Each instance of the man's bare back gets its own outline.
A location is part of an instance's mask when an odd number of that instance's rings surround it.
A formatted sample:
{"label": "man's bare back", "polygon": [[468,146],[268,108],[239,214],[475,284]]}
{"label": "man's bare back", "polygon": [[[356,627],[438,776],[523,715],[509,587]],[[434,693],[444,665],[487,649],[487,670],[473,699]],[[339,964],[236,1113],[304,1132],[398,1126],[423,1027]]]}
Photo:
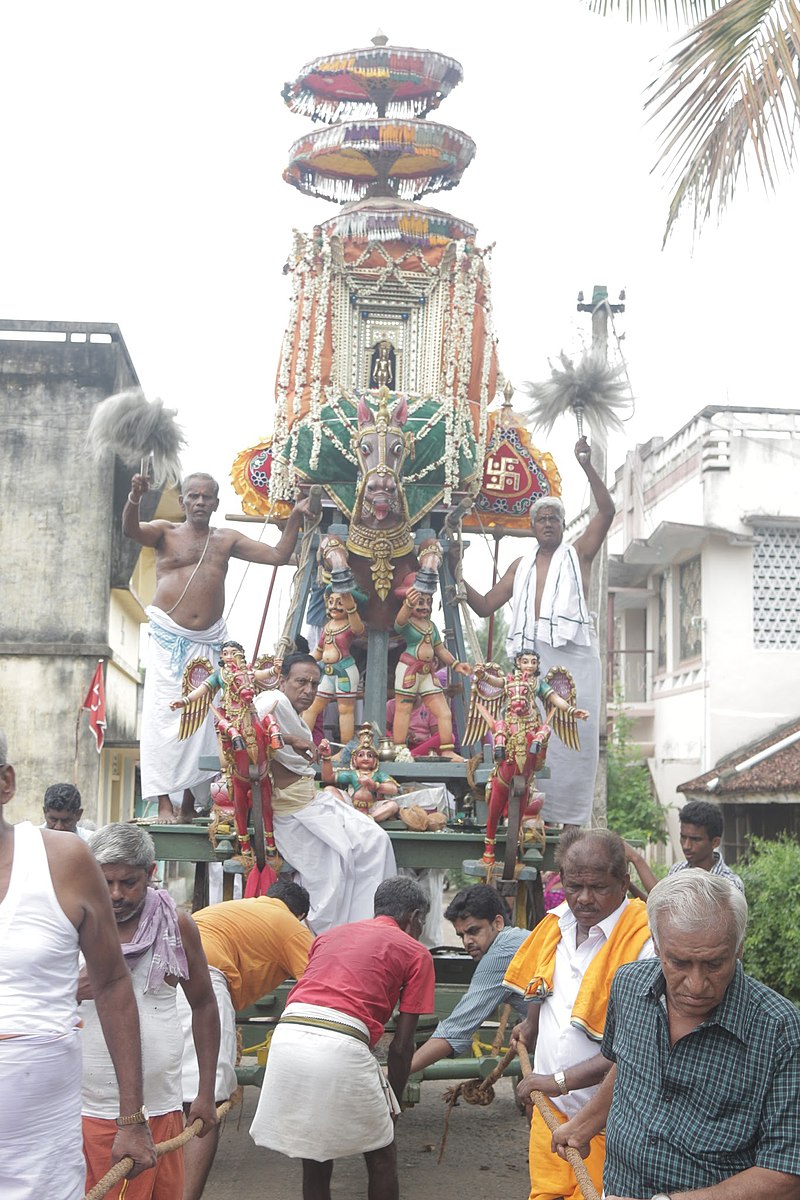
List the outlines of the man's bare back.
{"label": "man's bare back", "polygon": [[140,523],[138,509],[140,498],[150,489],[146,477],[138,474],[132,477],[130,494],[123,513],[123,532],[142,545],[155,549],[157,584],[153,604],[189,631],[208,629],[222,617],[225,601],[225,580],[230,558],[270,565],[282,565],[288,562],[295,545],[300,523],[307,509],[307,501],[300,501],[293,510],[277,546],[263,544],[233,530],[212,528],[210,521],[219,504],[217,481],[204,474],[188,476],[183,483],[180,504],[186,515],[184,523],[161,520]]}

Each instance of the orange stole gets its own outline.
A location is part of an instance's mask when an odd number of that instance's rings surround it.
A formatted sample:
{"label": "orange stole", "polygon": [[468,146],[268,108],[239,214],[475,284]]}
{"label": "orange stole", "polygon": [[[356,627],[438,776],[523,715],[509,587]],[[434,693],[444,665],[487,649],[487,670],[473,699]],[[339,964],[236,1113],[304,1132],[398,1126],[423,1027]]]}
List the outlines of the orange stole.
{"label": "orange stole", "polygon": [[[591,961],[584,975],[572,1012],[571,1024],[581,1028],[588,1037],[596,1041],[602,1040],[611,982],[619,965],[634,961],[650,937],[645,903],[637,899],[630,901],[619,918],[610,937]],[[558,918],[549,912],[536,927],[514,956],[505,975],[504,984],[529,1001],[543,1003],[552,992],[556,950],[562,936]]]}

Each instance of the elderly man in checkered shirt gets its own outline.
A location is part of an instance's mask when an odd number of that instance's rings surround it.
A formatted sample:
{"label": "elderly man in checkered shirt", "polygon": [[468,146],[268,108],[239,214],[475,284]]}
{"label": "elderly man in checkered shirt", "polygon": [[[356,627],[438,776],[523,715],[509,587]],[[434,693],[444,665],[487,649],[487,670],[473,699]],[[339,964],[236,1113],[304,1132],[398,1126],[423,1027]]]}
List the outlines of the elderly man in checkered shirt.
{"label": "elderly man in checkered shirt", "polygon": [[621,966],[613,981],[601,1053],[615,1064],[595,1097],[553,1136],[554,1146],[563,1155],[565,1145],[585,1148],[590,1137],[605,1125],[607,1130],[604,1186],[607,1200],[629,1197],[671,1200],[690,1194],[694,1200],[795,1200],[800,1194],[800,1012],[787,1000],[743,972],[740,960],[747,918],[746,899],[728,879],[700,869],[690,867],[658,883],[648,898],[648,918],[660,959]]}

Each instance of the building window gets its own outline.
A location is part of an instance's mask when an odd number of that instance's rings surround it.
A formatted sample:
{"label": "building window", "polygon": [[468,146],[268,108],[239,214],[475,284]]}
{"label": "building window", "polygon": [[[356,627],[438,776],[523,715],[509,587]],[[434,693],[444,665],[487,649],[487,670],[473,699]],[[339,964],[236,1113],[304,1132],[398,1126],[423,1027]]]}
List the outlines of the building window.
{"label": "building window", "polygon": [[657,670],[665,670],[667,663],[667,576],[663,574],[657,577],[657,593],[658,599],[657,622]]}
{"label": "building window", "polygon": [[680,653],[680,660],[685,661],[700,657],[702,646],[701,570],[701,560],[699,556],[681,564],[679,570]]}
{"label": "building window", "polygon": [[800,649],[800,607],[797,596],[800,579],[800,529],[766,525],[753,528],[759,540],[753,551],[753,642],[756,649]]}

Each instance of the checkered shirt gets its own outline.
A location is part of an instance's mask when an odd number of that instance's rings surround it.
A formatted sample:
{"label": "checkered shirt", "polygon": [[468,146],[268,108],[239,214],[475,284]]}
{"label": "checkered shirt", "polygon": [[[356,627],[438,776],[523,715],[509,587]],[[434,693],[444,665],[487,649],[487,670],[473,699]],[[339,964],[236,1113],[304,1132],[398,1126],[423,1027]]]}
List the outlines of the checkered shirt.
{"label": "checkered shirt", "polygon": [[708,1187],[753,1166],[800,1176],[800,1014],[789,1001],[743,973],[740,963],[721,1003],[701,1026],[671,1046],[661,965],[657,959],[625,965],[618,970],[611,989],[602,1053],[617,1064],[617,1077],[608,1120],[604,1185],[607,1196],[640,1197]]}

